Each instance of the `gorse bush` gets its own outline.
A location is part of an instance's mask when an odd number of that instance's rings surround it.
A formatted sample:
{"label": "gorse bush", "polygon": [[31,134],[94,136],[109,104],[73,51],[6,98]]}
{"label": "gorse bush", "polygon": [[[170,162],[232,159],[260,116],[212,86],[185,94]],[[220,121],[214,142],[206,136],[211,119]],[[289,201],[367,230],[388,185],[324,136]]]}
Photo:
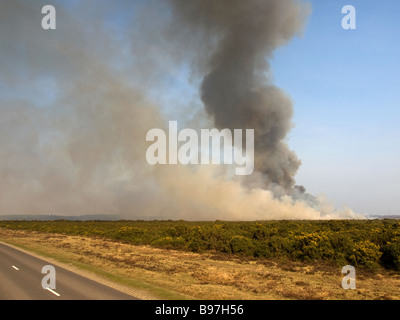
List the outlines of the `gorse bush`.
{"label": "gorse bush", "polygon": [[295,235],[293,238],[293,250],[294,248],[293,256],[298,259],[307,261],[314,260],[331,260],[334,256],[334,250],[331,244],[330,240],[331,232],[324,232],[319,233],[315,232],[311,233],[303,233],[299,235]]}
{"label": "gorse bush", "polygon": [[382,249],[381,264],[387,268],[398,270],[400,270],[400,236],[399,236],[392,239],[384,245]]}
{"label": "gorse bush", "polygon": [[270,221],[248,222],[226,222],[222,221],[208,222],[162,221],[74,221],[61,220],[57,221],[0,221],[0,227],[12,229],[31,230],[46,233],[56,233],[104,238],[139,245],[150,245],[163,248],[200,252],[210,251],[243,256],[262,258],[282,258],[303,261],[327,261],[340,265],[350,264],[358,267],[373,268],[379,265],[389,269],[400,270],[400,222],[396,220],[341,220],[319,221]]}
{"label": "gorse bush", "polygon": [[233,236],[229,243],[230,251],[235,254],[241,254],[250,256],[254,255],[254,251],[255,247],[254,242],[250,239],[246,237],[240,235],[237,235]]}
{"label": "gorse bush", "polygon": [[382,254],[383,253],[379,250],[379,246],[375,244],[369,240],[357,242],[354,245],[354,252],[353,259],[348,259],[356,266],[364,266],[371,267],[377,264]]}

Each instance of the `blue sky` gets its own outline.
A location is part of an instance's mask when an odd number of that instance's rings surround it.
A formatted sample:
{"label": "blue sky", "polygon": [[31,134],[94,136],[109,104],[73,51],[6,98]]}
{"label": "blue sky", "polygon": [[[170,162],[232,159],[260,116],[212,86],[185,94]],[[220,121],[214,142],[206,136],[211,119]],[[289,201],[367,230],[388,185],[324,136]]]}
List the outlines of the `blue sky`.
{"label": "blue sky", "polygon": [[[394,0],[378,2],[366,0],[360,1],[353,0],[343,1],[313,0],[312,4],[313,10],[303,36],[295,39],[286,46],[276,50],[271,66],[275,83],[290,95],[294,103],[295,115],[293,121],[296,125],[289,135],[289,144],[303,162],[296,178],[297,183],[305,186],[308,191],[314,194],[324,194],[337,206],[347,205],[357,211],[372,214],[400,214],[400,203],[396,200],[400,187],[400,131],[399,127],[400,113],[400,65],[399,61],[400,49],[399,37],[400,33],[400,2]],[[343,5],[352,4],[356,8],[357,30],[344,30],[341,25],[341,21],[344,16],[341,12]]]}

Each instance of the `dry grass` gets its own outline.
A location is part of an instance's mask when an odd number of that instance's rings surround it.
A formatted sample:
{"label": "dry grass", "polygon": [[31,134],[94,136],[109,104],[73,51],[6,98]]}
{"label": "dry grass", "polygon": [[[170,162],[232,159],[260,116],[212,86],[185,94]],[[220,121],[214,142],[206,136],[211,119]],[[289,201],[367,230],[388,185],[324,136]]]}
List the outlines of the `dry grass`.
{"label": "dry grass", "polygon": [[28,249],[76,266],[85,267],[87,272],[100,274],[104,277],[112,275],[114,281],[123,282],[124,286],[136,287],[133,291],[139,297],[146,299],[236,299],[241,300],[254,299],[336,299],[400,299],[400,274],[382,270],[373,273],[357,269],[357,290],[344,290],[341,286],[341,268],[324,265],[320,265],[255,259],[244,259],[218,254],[201,254],[153,248],[149,246],[136,246],[102,239],[77,236],[72,236],[0,229],[0,240]]}

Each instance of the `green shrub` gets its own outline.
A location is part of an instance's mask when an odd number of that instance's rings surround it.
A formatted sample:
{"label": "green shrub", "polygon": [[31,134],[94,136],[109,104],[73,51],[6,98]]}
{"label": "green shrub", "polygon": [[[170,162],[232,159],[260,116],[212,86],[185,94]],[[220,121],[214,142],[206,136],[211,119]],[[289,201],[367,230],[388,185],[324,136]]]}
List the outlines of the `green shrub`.
{"label": "green shrub", "polygon": [[180,237],[176,237],[178,238],[168,236],[166,237],[160,238],[154,241],[153,242],[152,244],[158,247],[167,248],[177,249],[181,249],[185,247],[185,241]]}
{"label": "green shrub", "polygon": [[350,262],[354,260],[354,242],[350,235],[346,232],[335,232],[330,239],[331,246],[334,252],[333,261],[338,265],[345,265]]}
{"label": "green shrub", "polygon": [[202,252],[208,249],[208,245],[204,240],[196,239],[192,239],[194,240],[190,240],[190,241],[188,244],[188,249],[193,252]]}
{"label": "green shrub", "polygon": [[270,258],[274,256],[270,249],[270,247],[266,241],[255,241],[254,244],[254,250],[253,254],[255,258],[256,257]]}
{"label": "green shrub", "polygon": [[268,239],[269,236],[271,232],[272,231],[265,226],[259,223],[258,223],[252,228],[251,232],[252,234],[252,238],[256,240],[264,240]]}
{"label": "green shrub", "polygon": [[252,222],[240,221],[236,222],[218,221],[201,222],[175,221],[135,221],[131,220],[109,221],[71,221],[67,220],[47,221],[0,221],[0,227],[18,230],[28,230],[46,233],[54,233],[94,237],[100,237],[140,245],[154,245],[159,247],[193,251],[194,252],[213,251],[258,257],[291,259],[305,261],[311,261],[320,260],[342,265],[351,264],[355,266],[371,268],[379,263],[382,267],[400,270],[400,222],[395,220],[376,219],[372,220],[286,221],[272,221]]}
{"label": "green shrub", "polygon": [[270,237],[267,241],[268,246],[268,250],[273,256],[278,257],[291,257],[291,256],[293,252],[293,246],[294,244],[292,239],[284,237],[282,237],[279,235],[275,235]]}
{"label": "green shrub", "polygon": [[247,238],[243,236],[234,236],[229,243],[230,247],[232,253],[239,254],[248,255],[252,256],[254,252],[254,245],[251,239]]}
{"label": "green shrub", "polygon": [[324,232],[319,233],[315,232],[313,233],[303,233],[294,237],[294,250],[293,255],[297,258],[301,260],[309,261],[316,260],[332,260],[334,256],[334,251],[329,240],[330,233]]}
{"label": "green shrub", "polygon": [[354,243],[354,250],[353,259],[352,263],[357,266],[359,265],[364,266],[371,268],[377,265],[382,254],[379,249],[379,246],[368,240],[364,240],[366,241],[362,241]]}
{"label": "green shrub", "polygon": [[396,238],[395,238],[390,242],[389,242],[383,247],[382,251],[381,262],[384,267],[397,270],[400,270],[400,237]]}

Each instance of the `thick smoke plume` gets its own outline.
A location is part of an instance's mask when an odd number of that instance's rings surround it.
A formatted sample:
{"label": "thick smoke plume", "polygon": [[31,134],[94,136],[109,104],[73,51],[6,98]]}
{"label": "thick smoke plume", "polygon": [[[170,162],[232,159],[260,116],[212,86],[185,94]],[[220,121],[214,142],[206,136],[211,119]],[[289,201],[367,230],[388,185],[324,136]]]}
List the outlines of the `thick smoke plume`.
{"label": "thick smoke plume", "polygon": [[[57,214],[61,215],[114,214],[133,219],[149,217],[196,220],[221,219],[249,220],[256,219],[317,219],[355,216],[350,209],[337,211],[320,198],[311,197],[294,187],[294,177],[300,162],[284,141],[291,126],[292,104],[287,95],[270,82],[268,61],[276,47],[284,44],[303,29],[310,7],[294,0],[235,1],[184,0],[108,1],[103,0],[71,2],[49,1],[1,0],[0,8],[0,214]],[[148,144],[145,139],[147,131],[153,128],[166,128],[169,120],[181,120],[183,124],[195,128],[204,127],[256,129],[256,173],[249,183],[229,174],[230,169],[223,166],[184,166],[180,165],[150,166],[145,157]],[[57,29],[44,31],[41,27],[41,7],[52,3],[57,11]],[[182,94],[186,89],[193,94]]]}
{"label": "thick smoke plume", "polygon": [[[293,114],[292,103],[285,93],[272,84],[268,76],[269,67],[267,59],[271,57],[276,48],[286,43],[294,36],[303,30],[305,20],[310,10],[308,6],[291,0],[212,1],[214,0],[188,1],[177,0],[173,2],[178,23],[184,28],[188,25],[196,31],[211,34],[209,41],[216,41],[215,47],[207,62],[205,74],[201,86],[201,97],[207,112],[213,119],[216,127],[221,129],[226,128],[232,129],[239,128],[255,130],[255,169],[263,174],[267,184],[273,183],[289,190],[294,184],[294,177],[300,164],[300,160],[285,142],[286,135],[292,126],[291,119]],[[211,44],[202,42],[202,45],[210,48]]]}

